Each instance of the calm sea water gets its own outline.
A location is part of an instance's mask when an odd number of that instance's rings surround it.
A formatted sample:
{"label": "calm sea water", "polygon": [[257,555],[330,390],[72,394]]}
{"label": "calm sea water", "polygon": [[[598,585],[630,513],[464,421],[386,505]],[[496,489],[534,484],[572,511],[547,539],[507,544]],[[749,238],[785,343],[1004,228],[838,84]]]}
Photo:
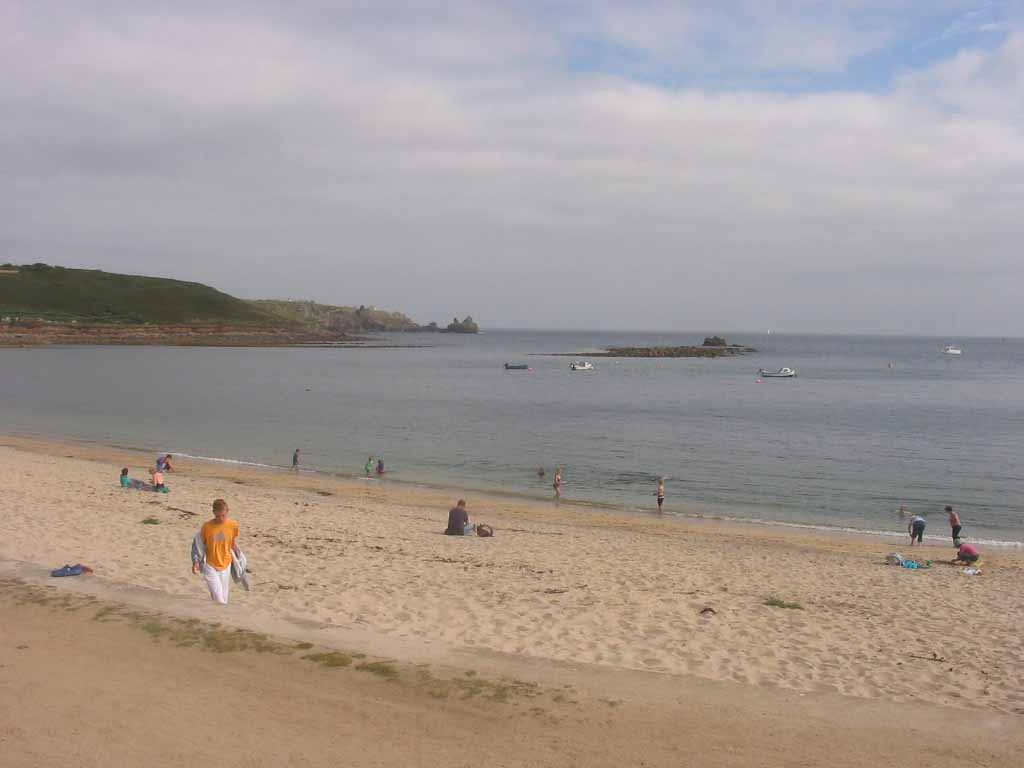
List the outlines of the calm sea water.
{"label": "calm sea water", "polygon": [[[759,353],[732,359],[593,359],[595,372],[569,372],[569,358],[542,356],[554,352],[584,352],[609,345],[670,345],[700,342],[705,334],[501,332],[475,336],[395,335],[394,343],[433,345],[425,348],[341,349],[58,348],[0,350],[0,422],[4,429],[272,465],[287,465],[294,447],[302,448],[304,468],[358,475],[368,455],[384,456],[390,479],[548,497],[554,464],[565,466],[564,497],[629,510],[653,510],[657,476],[668,476],[666,511],[895,532],[904,528],[894,511],[900,503],[930,515],[929,535],[948,536],[942,505],[952,503],[961,511],[967,533],[975,540],[1021,542],[1024,530],[1024,340],[962,339],[963,357],[943,356],[941,339],[736,334],[728,340],[755,346]],[[786,365],[800,370],[798,379],[757,381],[756,370]],[[533,372],[505,372],[505,362],[531,364]],[[538,465],[549,470],[544,482],[535,475]]]}

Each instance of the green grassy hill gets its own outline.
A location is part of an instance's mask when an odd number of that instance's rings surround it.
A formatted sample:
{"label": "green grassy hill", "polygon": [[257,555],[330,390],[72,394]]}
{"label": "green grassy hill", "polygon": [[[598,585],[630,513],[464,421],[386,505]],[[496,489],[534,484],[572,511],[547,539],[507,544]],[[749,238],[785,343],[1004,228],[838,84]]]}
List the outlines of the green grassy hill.
{"label": "green grassy hill", "polygon": [[70,269],[39,264],[19,265],[0,265],[0,316],[24,315],[51,320],[115,323],[219,323],[270,326],[286,325],[287,321],[239,299],[202,284],[161,278],[117,274],[94,270]]}

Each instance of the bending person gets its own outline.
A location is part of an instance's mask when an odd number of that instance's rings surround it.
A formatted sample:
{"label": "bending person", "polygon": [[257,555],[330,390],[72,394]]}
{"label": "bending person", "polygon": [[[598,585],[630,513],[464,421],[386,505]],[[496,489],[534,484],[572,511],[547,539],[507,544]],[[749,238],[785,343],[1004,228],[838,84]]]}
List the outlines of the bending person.
{"label": "bending person", "polygon": [[963,543],[958,547],[957,556],[951,563],[955,565],[969,565],[977,563],[980,557],[980,552],[972,545],[968,543]]}

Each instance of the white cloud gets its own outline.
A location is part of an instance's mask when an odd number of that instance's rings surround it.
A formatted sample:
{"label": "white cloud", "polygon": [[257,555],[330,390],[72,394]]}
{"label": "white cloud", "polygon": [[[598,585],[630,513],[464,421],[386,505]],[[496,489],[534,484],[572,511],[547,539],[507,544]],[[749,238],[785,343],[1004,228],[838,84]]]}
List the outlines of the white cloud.
{"label": "white cloud", "polygon": [[[560,30],[545,34],[541,22],[486,9],[455,19],[428,14],[411,26],[326,11],[321,23],[270,15],[160,15],[132,9],[125,15],[57,24],[29,13],[5,20],[0,65],[18,75],[0,81],[0,104],[10,117],[0,129],[0,203],[11,216],[0,237],[6,260],[42,260],[188,277],[248,295],[287,295],[397,307],[427,321],[468,312],[488,323],[575,326],[761,327],[767,296],[778,328],[927,331],[948,319],[944,301],[973,302],[979,331],[1016,316],[1015,332],[1024,334],[1024,317],[979,295],[994,275],[1014,276],[1024,184],[1024,134],[1021,129],[1022,36],[1011,36],[994,52],[966,51],[923,72],[906,73],[889,93],[785,93],[675,89],[558,67]],[[664,27],[705,40],[709,28],[736,41],[743,35],[688,14],[663,20]],[[649,39],[642,19],[620,37],[657,55],[675,55],[675,33]],[[809,65],[770,55],[771,66],[841,67],[846,55],[813,54]],[[834,47],[852,51],[869,44],[869,34]],[[793,48],[813,32],[809,26],[790,39]]]}

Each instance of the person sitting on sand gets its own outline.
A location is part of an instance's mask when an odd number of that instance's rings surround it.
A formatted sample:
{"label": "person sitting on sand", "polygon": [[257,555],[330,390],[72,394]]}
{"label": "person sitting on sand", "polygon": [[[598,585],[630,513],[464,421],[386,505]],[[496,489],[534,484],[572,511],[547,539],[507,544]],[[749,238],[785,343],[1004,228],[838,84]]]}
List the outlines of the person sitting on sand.
{"label": "person sitting on sand", "polygon": [[128,489],[151,491],[155,489],[153,485],[140,480],[130,478],[128,475],[128,468],[124,468],[121,470],[120,481],[121,488]]}
{"label": "person sitting on sand", "polygon": [[152,483],[154,487],[153,490],[161,493],[165,489],[164,480],[164,474],[159,470],[152,473]]}
{"label": "person sitting on sand", "polygon": [[466,507],[466,503],[463,499],[459,499],[456,506],[449,511],[448,525],[444,535],[457,535],[455,536],[469,535],[475,532],[475,526],[470,521]]}
{"label": "person sitting on sand", "polygon": [[231,566],[233,558],[242,556],[236,543],[240,533],[239,524],[234,520],[228,518],[229,507],[224,499],[216,499],[213,503],[213,519],[207,521],[202,527],[194,543],[192,554],[192,574],[201,574],[206,582],[213,602],[227,605],[231,581]]}
{"label": "person sitting on sand", "polygon": [[923,517],[914,515],[908,524],[908,531],[911,541],[910,546],[913,547],[916,542],[923,545],[923,534],[927,523]]}
{"label": "person sitting on sand", "polygon": [[980,552],[972,545],[968,543],[963,543],[958,547],[957,557],[950,562],[955,565],[968,565],[976,563],[980,557]]}

